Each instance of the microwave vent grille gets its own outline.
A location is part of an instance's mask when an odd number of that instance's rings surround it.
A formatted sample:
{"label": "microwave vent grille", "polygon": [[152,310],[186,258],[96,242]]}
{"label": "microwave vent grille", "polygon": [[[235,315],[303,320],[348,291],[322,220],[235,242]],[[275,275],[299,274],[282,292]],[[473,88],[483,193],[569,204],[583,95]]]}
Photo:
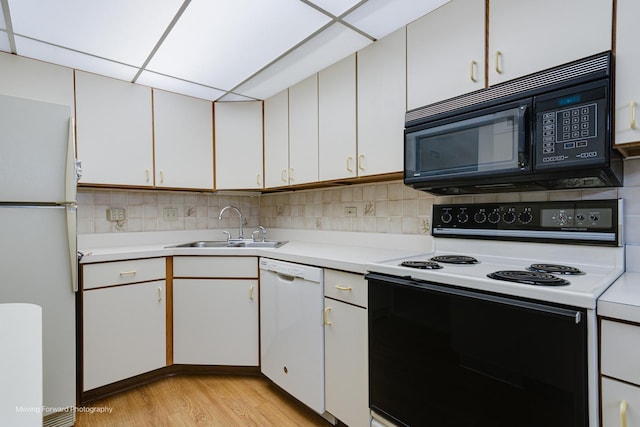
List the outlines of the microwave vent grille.
{"label": "microwave vent grille", "polygon": [[406,124],[433,116],[454,111],[463,108],[509,96],[515,95],[551,85],[558,84],[595,73],[609,72],[610,64],[610,54],[608,52],[563,66],[547,70],[507,82],[502,83],[495,86],[429,105],[406,112],[405,120]]}

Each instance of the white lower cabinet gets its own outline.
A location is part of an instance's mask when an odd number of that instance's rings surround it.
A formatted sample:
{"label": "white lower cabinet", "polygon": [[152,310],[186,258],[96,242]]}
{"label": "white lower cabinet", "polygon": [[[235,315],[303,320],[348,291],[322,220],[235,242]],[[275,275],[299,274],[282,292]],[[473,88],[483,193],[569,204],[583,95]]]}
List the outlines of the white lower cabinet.
{"label": "white lower cabinet", "polygon": [[607,378],[602,378],[602,401],[601,405],[602,411],[602,427],[640,426],[640,387],[635,386],[615,380]]}
{"label": "white lower cabinet", "polygon": [[166,366],[166,318],[165,279],[142,283],[137,283],[87,290],[83,292],[83,341],[84,381],[83,392]]}
{"label": "white lower cabinet", "polygon": [[174,279],[174,363],[179,364],[258,366],[258,280],[208,279]]}
{"label": "white lower cabinet", "polygon": [[325,405],[328,412],[350,427],[362,427],[370,425],[368,393],[368,322],[366,305],[367,301],[367,283],[361,275],[325,269],[325,297],[324,301],[325,315]]}
{"label": "white lower cabinet", "polygon": [[602,319],[601,324],[601,366],[602,384],[601,395],[602,427],[635,426],[640,426],[640,325]]}
{"label": "white lower cabinet", "polygon": [[174,275],[173,286],[173,360],[176,364],[247,366],[259,366],[259,304],[257,264],[257,257],[196,257],[174,257],[173,266]]}

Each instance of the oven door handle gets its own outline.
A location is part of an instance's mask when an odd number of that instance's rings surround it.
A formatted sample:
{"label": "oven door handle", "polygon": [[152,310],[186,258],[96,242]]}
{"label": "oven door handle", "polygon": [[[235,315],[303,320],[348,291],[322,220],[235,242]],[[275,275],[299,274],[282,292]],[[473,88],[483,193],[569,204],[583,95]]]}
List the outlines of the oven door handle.
{"label": "oven door handle", "polygon": [[584,317],[581,311],[538,303],[514,299],[509,297],[483,293],[471,290],[456,288],[427,281],[413,279],[409,277],[400,277],[390,276],[374,273],[365,274],[365,279],[370,280],[376,280],[398,286],[406,286],[419,289],[476,299],[492,303],[503,304],[528,310],[532,310],[567,319],[576,323],[574,324],[580,324]]}

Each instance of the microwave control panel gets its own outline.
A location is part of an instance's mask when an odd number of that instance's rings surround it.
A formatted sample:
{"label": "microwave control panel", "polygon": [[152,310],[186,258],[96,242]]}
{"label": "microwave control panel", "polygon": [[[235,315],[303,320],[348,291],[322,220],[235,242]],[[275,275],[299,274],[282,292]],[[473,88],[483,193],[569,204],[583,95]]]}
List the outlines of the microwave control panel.
{"label": "microwave control panel", "polygon": [[587,164],[601,163],[608,159],[608,154],[606,150],[608,138],[608,126],[606,110],[608,104],[607,95],[607,86],[603,86],[581,90],[577,88],[570,92],[566,90],[556,94],[549,94],[535,99],[535,144],[536,168],[540,168],[564,166],[577,166]]}

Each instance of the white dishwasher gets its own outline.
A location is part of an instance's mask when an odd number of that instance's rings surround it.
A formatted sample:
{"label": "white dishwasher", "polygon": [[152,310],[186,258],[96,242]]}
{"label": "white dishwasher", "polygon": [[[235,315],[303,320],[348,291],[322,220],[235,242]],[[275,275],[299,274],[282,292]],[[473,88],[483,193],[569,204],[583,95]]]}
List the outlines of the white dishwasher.
{"label": "white dishwasher", "polygon": [[324,384],[324,337],[323,314],[323,270],[319,268],[262,258],[260,258],[260,308],[261,370],[264,375],[301,402],[320,414],[325,413]]}

